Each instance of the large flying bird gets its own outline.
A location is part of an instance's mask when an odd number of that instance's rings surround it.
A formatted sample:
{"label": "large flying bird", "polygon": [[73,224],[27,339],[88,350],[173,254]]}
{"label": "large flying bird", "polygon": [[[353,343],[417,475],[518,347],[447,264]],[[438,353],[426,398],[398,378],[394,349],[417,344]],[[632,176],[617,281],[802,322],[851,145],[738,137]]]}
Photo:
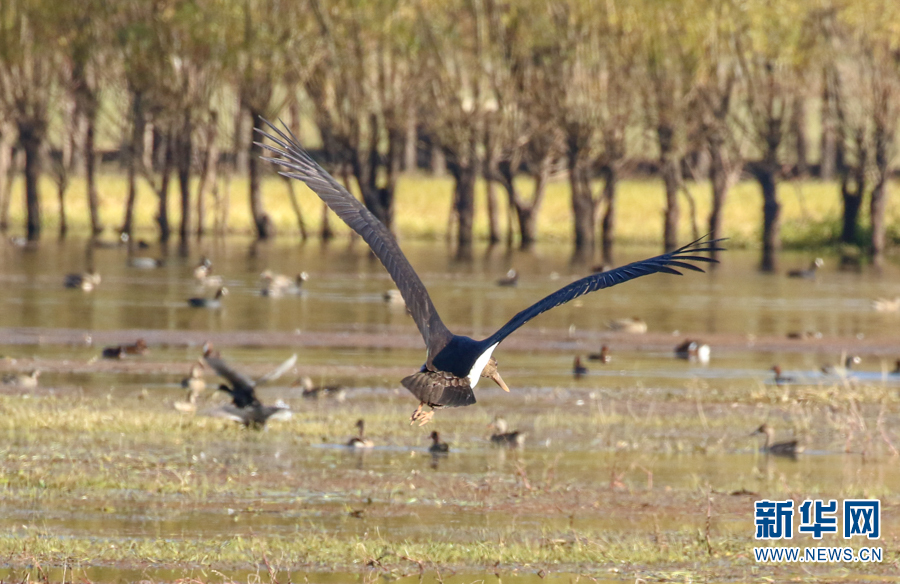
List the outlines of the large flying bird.
{"label": "large flying bird", "polygon": [[[717,260],[697,254],[723,250],[716,245],[722,240],[711,240],[703,238],[669,253],[582,278],[560,289],[520,312],[487,339],[479,340],[453,334],[442,321],[424,285],[389,231],[369,210],[311,158],[288,129],[281,130],[264,119],[271,131],[257,130],[273,143],[258,142],[259,146],[278,156],[262,158],[282,167],[280,174],[303,182],[313,191],[344,221],[365,240],[393,278],[425,342],[427,352],[425,362],[419,371],[403,379],[401,383],[421,401],[410,420],[425,424],[434,416],[433,408],[467,406],[476,402],[473,390],[481,377],[492,378],[504,391],[510,391],[499,374],[493,352],[506,337],[538,315],[583,295],[653,273],[682,274],[676,268],[704,272],[701,268],[687,262],[713,262]],[[430,406],[432,410],[424,413],[423,406]]]}

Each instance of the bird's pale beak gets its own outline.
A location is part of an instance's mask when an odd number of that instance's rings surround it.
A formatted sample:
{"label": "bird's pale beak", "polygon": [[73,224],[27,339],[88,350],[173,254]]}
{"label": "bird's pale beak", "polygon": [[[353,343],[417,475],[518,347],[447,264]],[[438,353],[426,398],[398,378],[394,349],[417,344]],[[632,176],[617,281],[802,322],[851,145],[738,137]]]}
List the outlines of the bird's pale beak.
{"label": "bird's pale beak", "polygon": [[499,372],[495,371],[494,373],[490,375],[490,378],[498,384],[504,391],[508,392],[510,391],[508,387],[502,379]]}

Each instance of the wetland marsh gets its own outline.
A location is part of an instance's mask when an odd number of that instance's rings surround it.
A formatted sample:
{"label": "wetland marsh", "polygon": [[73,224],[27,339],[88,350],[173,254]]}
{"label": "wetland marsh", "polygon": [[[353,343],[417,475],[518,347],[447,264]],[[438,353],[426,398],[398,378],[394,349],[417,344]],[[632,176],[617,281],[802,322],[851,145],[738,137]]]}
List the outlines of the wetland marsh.
{"label": "wetland marsh", "polygon": [[[0,580],[97,581],[421,581],[430,582],[743,581],[790,578],[897,581],[900,420],[900,376],[890,374],[900,353],[896,332],[900,316],[872,311],[873,298],[897,296],[900,270],[840,272],[831,257],[815,282],[756,273],[754,252],[726,252],[723,265],[708,275],[652,276],[585,297],[536,319],[501,346],[496,355],[512,394],[479,383],[476,406],[441,410],[424,429],[407,423],[416,402],[398,381],[422,363],[422,341],[406,312],[381,300],[391,281],[362,245],[251,244],[230,238],[181,257],[171,252],[160,269],[129,268],[125,249],[96,249],[92,257],[104,281],[90,294],[62,288],[63,274],[87,268],[83,246],[44,244],[36,250],[0,250],[0,374],[42,370],[37,389],[0,385],[0,556]],[[443,245],[404,245],[449,326],[472,337],[490,333],[521,308],[585,272],[556,247],[539,248],[533,255],[495,251],[458,264]],[[754,563],[753,501],[763,498],[881,498],[885,561],[879,564],[766,565]],[[240,370],[260,376],[296,351],[295,369],[258,392],[266,404],[281,398],[293,408],[293,418],[254,433],[226,420],[176,411],[172,404],[185,397],[179,384],[209,339]],[[209,256],[231,292],[220,311],[189,309],[184,299],[201,293],[190,273],[201,253]],[[751,432],[765,420],[784,437],[801,436],[808,449],[796,460],[764,456]],[[290,274],[303,270],[311,275],[300,296],[263,298],[257,278],[265,268]],[[497,414],[528,435],[521,451],[492,448],[488,425]],[[346,401],[303,399],[299,376],[347,387]],[[710,343],[713,357],[707,366],[673,358],[673,347],[688,337]],[[573,356],[594,351],[609,344],[613,360],[576,380],[571,373]],[[134,341],[141,336],[151,346],[149,355],[121,360],[97,359],[103,346]],[[819,367],[840,361],[842,353],[862,355],[860,370],[850,378],[826,376]],[[650,325],[646,335],[611,333],[607,320],[638,315]],[[375,448],[358,452],[343,446],[362,417]],[[449,456],[434,458],[427,451],[432,428],[451,444]],[[499,288],[493,283],[512,266],[521,272],[518,288]],[[778,362],[796,382],[776,385],[769,369]],[[655,254],[656,249],[624,249],[622,262]],[[784,255],[782,265],[804,267],[807,255]],[[198,410],[226,402],[208,390]],[[788,340],[797,331],[816,331],[822,338]],[[803,536],[791,545],[814,545]]]}

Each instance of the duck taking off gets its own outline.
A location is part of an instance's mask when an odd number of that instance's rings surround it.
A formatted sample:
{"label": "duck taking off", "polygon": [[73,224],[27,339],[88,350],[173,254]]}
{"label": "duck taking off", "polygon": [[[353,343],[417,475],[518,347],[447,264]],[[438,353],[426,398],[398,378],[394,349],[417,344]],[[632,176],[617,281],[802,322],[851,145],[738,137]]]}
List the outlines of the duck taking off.
{"label": "duck taking off", "polygon": [[250,378],[231,367],[223,360],[218,352],[207,346],[202,359],[218,374],[231,384],[222,384],[217,388],[231,396],[232,405],[221,408],[218,414],[241,423],[245,426],[257,429],[263,428],[269,419],[283,419],[290,418],[291,412],[287,406],[280,404],[269,406],[262,405],[255,392],[256,387],[262,384],[276,379],[293,367],[297,359],[297,354],[293,355],[271,372],[256,380]]}
{"label": "duck taking off", "polygon": [[722,250],[717,244],[722,240],[701,239],[669,253],[580,279],[562,288],[515,315],[507,324],[485,339],[479,340],[453,334],[442,321],[424,285],[389,231],[370,211],[312,159],[289,130],[283,131],[264,119],[272,132],[258,130],[262,136],[269,139],[275,145],[259,142],[260,146],[278,156],[263,158],[281,167],[280,174],[302,181],[312,190],[344,221],[366,241],[389,272],[401,294],[425,342],[427,359],[419,371],[403,379],[401,383],[421,401],[412,418],[413,422],[428,423],[434,411],[422,412],[425,406],[432,408],[466,406],[476,402],[473,390],[481,377],[493,379],[504,391],[510,391],[498,372],[493,352],[506,337],[538,315],[583,295],[642,276],[660,272],[681,275],[677,268],[704,272],[690,262],[715,262],[715,260],[698,254]]}

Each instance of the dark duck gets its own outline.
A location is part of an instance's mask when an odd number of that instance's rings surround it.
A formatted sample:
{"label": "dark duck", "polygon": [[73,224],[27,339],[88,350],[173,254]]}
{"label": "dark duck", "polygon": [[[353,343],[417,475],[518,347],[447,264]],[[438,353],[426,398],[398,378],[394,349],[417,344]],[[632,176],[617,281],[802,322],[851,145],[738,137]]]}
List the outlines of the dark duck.
{"label": "dark duck", "polygon": [[797,454],[801,453],[804,449],[798,440],[794,440],[776,443],[774,441],[775,430],[766,423],[763,423],[758,429],[750,435],[761,434],[765,436],[765,441],[763,446],[760,451],[767,454],[792,458],[796,458]]}
{"label": "dark duck", "polygon": [[424,285],[389,231],[368,209],[310,157],[289,130],[282,130],[263,120],[271,130],[258,132],[272,144],[259,141],[260,146],[276,155],[265,159],[281,167],[280,173],[284,176],[302,181],[312,190],[346,223],[365,240],[390,274],[401,294],[424,340],[426,347],[426,359],[419,371],[403,379],[401,383],[421,401],[411,418],[412,422],[427,423],[434,414],[434,408],[466,406],[476,403],[473,390],[481,378],[490,378],[503,389],[509,391],[498,371],[498,364],[491,354],[506,337],[538,315],[586,294],[653,273],[682,274],[676,268],[704,272],[691,262],[715,262],[710,257],[699,255],[719,250],[718,241],[703,238],[669,253],[582,278],[553,293],[515,315],[509,322],[487,338],[480,340],[453,334],[442,321]]}

